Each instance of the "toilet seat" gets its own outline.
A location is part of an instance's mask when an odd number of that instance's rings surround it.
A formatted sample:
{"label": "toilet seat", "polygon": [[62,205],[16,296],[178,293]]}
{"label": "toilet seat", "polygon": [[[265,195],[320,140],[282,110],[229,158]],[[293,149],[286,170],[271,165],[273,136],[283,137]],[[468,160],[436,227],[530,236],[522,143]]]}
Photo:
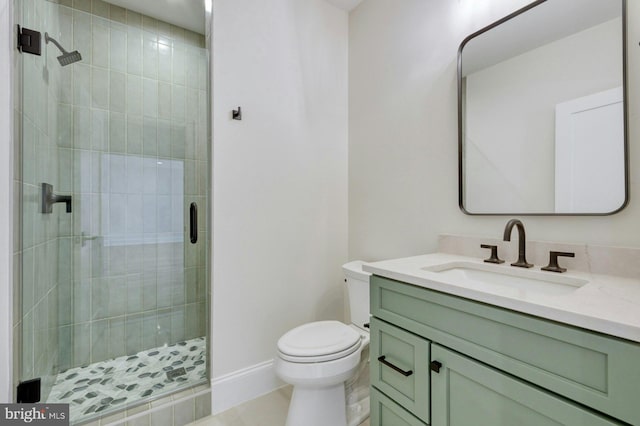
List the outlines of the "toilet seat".
{"label": "toilet seat", "polygon": [[359,349],[361,345],[361,341],[357,341],[353,346],[342,351],[323,355],[313,356],[292,356],[279,351],[279,357],[284,360],[295,363],[315,363],[326,362],[336,360],[347,356],[355,352]]}
{"label": "toilet seat", "polygon": [[357,351],[361,345],[361,335],[352,328],[338,321],[320,321],[302,325],[291,330],[282,336],[278,342],[278,351],[281,358],[287,361],[299,363],[313,363],[331,361],[345,357]]}

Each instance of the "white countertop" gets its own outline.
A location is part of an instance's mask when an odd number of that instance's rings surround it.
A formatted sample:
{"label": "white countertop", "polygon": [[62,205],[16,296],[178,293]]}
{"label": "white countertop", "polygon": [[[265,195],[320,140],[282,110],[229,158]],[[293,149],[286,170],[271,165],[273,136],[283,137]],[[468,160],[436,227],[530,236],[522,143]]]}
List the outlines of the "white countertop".
{"label": "white countertop", "polygon": [[[598,275],[577,271],[568,271],[562,274],[540,271],[539,264],[523,273],[548,276],[553,279],[572,279],[589,281],[585,285],[567,293],[555,295],[525,291],[521,289],[495,286],[483,286],[473,282],[467,282],[446,277],[438,273],[421,269],[451,262],[469,262],[481,265],[487,265],[481,259],[449,254],[436,253],[425,255],[363,264],[363,270],[384,277],[430,289],[559,322],[637,342],[640,342],[640,280],[606,275]],[[492,265],[492,268],[506,268],[505,273],[518,274],[518,269],[506,263],[501,265]]]}

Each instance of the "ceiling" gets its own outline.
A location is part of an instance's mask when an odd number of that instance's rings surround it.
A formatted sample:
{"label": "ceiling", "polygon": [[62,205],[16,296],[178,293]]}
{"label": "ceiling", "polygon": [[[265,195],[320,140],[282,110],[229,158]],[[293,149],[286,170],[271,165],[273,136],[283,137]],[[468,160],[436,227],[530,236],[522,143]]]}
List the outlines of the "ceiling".
{"label": "ceiling", "polygon": [[171,23],[180,27],[185,28],[204,35],[205,25],[205,17],[204,0],[104,0],[112,4],[129,9],[160,20]]}
{"label": "ceiling", "polygon": [[362,1],[363,0],[325,0],[339,8],[344,10],[349,11],[353,9],[359,5]]}
{"label": "ceiling", "polygon": [[622,8],[622,1],[584,0],[559,0],[545,2],[510,20],[472,39],[464,46],[463,72],[465,76],[476,71],[486,68],[536,48],[566,37],[621,16]]}
{"label": "ceiling", "polygon": [[[205,0],[104,0],[110,3],[158,19],[201,34],[205,33],[205,11],[204,6]],[[364,0],[325,0],[335,6],[348,12],[358,6]]]}

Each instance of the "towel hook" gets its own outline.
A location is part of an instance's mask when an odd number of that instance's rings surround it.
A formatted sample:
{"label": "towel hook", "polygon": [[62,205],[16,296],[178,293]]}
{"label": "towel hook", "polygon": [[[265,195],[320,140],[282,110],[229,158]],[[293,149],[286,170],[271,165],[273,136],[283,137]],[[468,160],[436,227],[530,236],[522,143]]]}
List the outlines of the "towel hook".
{"label": "towel hook", "polygon": [[235,120],[242,120],[242,110],[240,106],[238,108],[233,110],[232,113],[232,119]]}

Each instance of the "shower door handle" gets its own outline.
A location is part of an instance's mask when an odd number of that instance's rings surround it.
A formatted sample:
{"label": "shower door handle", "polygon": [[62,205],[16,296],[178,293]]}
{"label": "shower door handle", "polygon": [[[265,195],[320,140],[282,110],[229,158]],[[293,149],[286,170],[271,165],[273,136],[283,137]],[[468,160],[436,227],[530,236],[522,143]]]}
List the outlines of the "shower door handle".
{"label": "shower door handle", "polygon": [[190,240],[192,244],[196,244],[198,236],[197,221],[198,220],[197,215],[197,204],[193,201],[190,206]]}

